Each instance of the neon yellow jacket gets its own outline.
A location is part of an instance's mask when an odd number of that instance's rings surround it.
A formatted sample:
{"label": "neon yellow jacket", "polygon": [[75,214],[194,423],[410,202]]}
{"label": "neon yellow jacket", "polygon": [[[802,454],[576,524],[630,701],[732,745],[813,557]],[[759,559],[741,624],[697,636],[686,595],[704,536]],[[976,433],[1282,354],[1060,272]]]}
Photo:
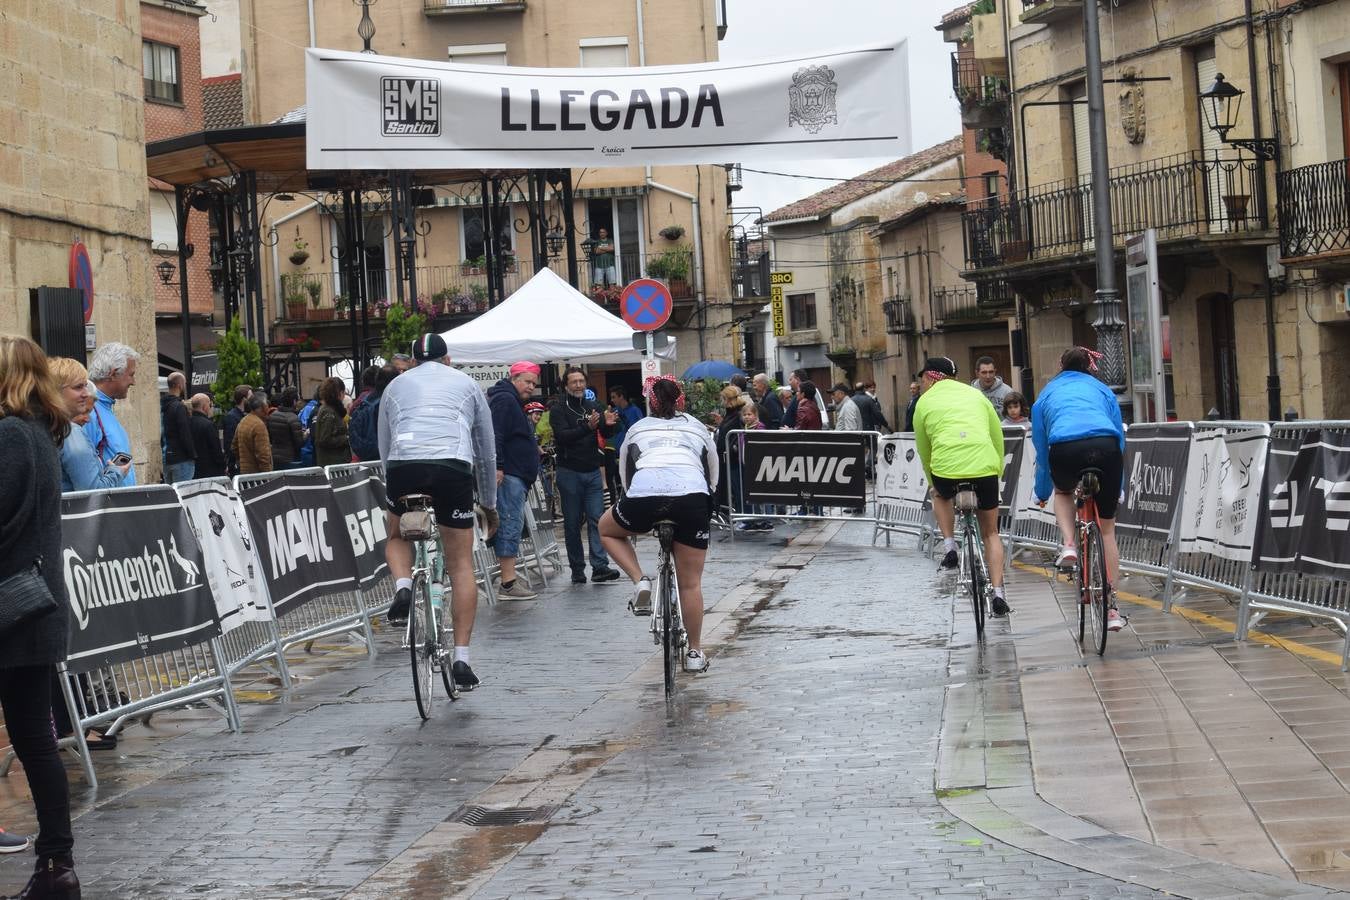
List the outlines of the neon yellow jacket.
{"label": "neon yellow jacket", "polygon": [[947,379],[935,383],[919,398],[914,415],[914,428],[917,448],[930,482],[934,476],[950,479],[969,479],[1002,475],[1004,450],[1002,426],[993,405],[982,392],[958,381]]}

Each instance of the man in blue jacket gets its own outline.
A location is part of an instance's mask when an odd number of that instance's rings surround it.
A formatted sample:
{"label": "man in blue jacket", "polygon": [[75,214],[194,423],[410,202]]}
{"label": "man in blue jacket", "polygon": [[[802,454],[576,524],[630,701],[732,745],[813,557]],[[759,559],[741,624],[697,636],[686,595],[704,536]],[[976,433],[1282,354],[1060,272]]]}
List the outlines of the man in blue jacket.
{"label": "man in blue jacket", "polygon": [[500,568],[500,584],[496,592],[499,599],[515,601],[533,600],[538,596],[516,577],[516,563],[523,526],[527,492],[539,473],[539,455],[534,428],[523,408],[536,389],[540,374],[540,366],[522,360],[510,366],[508,378],[500,380],[486,392],[496,441],[499,528],[495,538],[495,550]]}

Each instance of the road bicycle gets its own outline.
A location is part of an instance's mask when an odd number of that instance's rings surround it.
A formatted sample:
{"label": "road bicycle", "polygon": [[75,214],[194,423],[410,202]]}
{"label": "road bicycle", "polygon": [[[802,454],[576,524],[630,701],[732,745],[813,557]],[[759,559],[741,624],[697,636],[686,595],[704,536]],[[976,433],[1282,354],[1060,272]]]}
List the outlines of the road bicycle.
{"label": "road bicycle", "polygon": [[[1076,578],[1079,589],[1079,644],[1094,650],[1099,656],[1104,654],[1107,638],[1111,588],[1107,574],[1107,565],[1096,500],[1100,488],[1101,470],[1086,468],[1080,472],[1079,481],[1074,490],[1075,522],[1078,551]],[[1092,644],[1084,644],[1090,636]]]}
{"label": "road bicycle", "polygon": [[430,719],[435,697],[432,677],[439,672],[445,691],[452,701],[458,699],[459,693],[452,679],[448,648],[451,644],[444,612],[444,554],[434,516],[431,497],[426,495],[408,495],[400,501],[408,513],[400,520],[400,530],[404,538],[413,543],[415,552],[412,574],[412,600],[403,645],[410,655],[414,693],[418,711],[423,720]]}
{"label": "road bicycle", "polygon": [[654,601],[652,605],[651,630],[655,644],[662,647],[664,688],[667,699],[673,699],[676,693],[676,674],[688,650],[688,637],[683,623],[672,551],[675,523],[669,520],[658,520],[654,528],[660,547],[659,551]]}
{"label": "road bicycle", "polygon": [[991,584],[977,512],[978,500],[974,485],[970,483],[959,483],[953,502],[956,513],[956,525],[960,534],[959,547],[959,586],[961,591],[968,593],[972,603],[977,639],[983,639],[986,615],[990,604],[989,596]]}

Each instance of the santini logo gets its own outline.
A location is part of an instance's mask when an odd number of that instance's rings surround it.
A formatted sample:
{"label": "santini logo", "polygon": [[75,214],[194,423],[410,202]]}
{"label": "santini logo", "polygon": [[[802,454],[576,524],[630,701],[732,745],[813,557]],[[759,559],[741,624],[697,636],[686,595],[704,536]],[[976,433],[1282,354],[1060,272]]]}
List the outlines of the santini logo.
{"label": "santini logo", "polygon": [[436,79],[426,79],[383,77],[381,84],[383,135],[388,136],[436,136],[440,134],[440,82]]}
{"label": "santini logo", "polygon": [[769,455],[762,460],[756,478],[760,482],[798,482],[803,481],[814,484],[832,482],[847,484],[851,481],[849,470],[856,460],[852,458],[795,456],[791,457]]}
{"label": "santini logo", "polygon": [[[168,597],[196,587],[200,577],[199,567],[192,561],[179,554],[175,537],[170,535],[168,547],[163,540],[156,541],[155,549],[145,546],[140,556],[107,558],[103,547],[98,545],[94,561],[86,562],[75,549],[67,548],[63,554],[64,577],[73,613],[81,630],[87,627],[91,609],[136,602],[140,600]],[[185,587],[179,589],[174,574],[176,569]]]}
{"label": "santini logo", "polygon": [[272,577],[276,579],[297,569],[302,559],[313,565],[334,561],[334,551],[326,533],[328,522],[328,510],[322,509],[293,509],[269,519],[265,525],[271,559]]}

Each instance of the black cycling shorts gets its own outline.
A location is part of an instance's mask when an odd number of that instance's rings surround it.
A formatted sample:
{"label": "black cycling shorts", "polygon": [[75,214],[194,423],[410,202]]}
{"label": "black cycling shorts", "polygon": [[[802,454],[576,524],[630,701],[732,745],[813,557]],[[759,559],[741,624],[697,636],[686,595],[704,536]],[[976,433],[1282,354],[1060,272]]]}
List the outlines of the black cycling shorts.
{"label": "black cycling shorts", "polygon": [[633,533],[646,533],[651,531],[659,520],[667,519],[675,522],[674,541],[695,549],[706,550],[709,545],[711,514],[710,495],[702,493],[674,496],[624,497],[613,509],[614,520],[623,528]]}
{"label": "black cycling shorts", "polygon": [[977,509],[985,511],[997,509],[1000,504],[999,476],[987,476],[975,478],[950,479],[935,475],[931,479],[932,487],[941,498],[948,500],[954,499],[960,484],[967,483],[973,485],[977,498]]}
{"label": "black cycling shorts", "polygon": [[461,529],[473,528],[475,481],[473,476],[441,464],[422,462],[407,462],[386,464],[386,492],[393,514],[400,515],[407,511],[398,498],[414,494],[425,494],[431,497],[437,524],[442,527]]}
{"label": "black cycling shorts", "polygon": [[1123,468],[1123,456],[1118,437],[1104,436],[1053,444],[1049,448],[1049,463],[1052,480],[1056,489],[1071,494],[1078,483],[1082,469],[1095,468],[1101,471],[1100,488],[1096,501],[1099,518],[1115,519],[1121,492]]}

